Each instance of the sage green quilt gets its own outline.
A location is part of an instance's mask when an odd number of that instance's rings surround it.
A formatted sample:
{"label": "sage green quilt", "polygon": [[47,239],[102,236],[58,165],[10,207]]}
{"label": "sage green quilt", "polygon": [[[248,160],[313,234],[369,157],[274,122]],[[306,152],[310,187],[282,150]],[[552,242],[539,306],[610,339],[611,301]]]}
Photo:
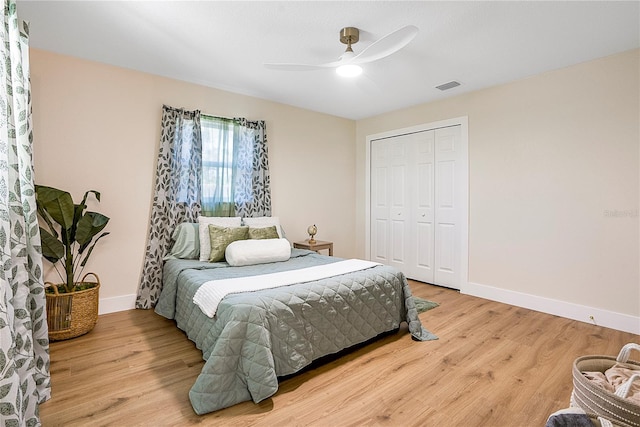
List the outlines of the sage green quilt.
{"label": "sage green quilt", "polygon": [[278,377],[298,372],[314,360],[366,341],[378,335],[398,328],[402,322],[407,321],[412,338],[421,341],[438,339],[421,325],[406,278],[402,273],[388,266],[379,266],[326,279],[252,292],[227,295],[222,301],[214,318],[207,317],[192,301],[195,292],[202,283],[210,280],[257,275],[307,267],[339,261],[340,258],[330,257],[304,250],[293,249],[291,260],[284,262],[230,268],[226,263],[207,263],[185,260],[169,260],[165,263],[163,289],[155,310],[162,316],[173,319],[202,352],[206,362],[189,395],[195,413],[203,414],[251,400],[257,403],[275,394],[278,388]]}

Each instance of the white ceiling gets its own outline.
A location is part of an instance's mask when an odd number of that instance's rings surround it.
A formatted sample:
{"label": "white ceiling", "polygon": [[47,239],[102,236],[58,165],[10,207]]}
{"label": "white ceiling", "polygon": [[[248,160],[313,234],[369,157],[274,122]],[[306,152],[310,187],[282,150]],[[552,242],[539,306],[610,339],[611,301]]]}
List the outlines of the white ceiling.
{"label": "white ceiling", "polygon": [[[640,2],[595,1],[473,2],[409,1],[261,1],[255,2],[233,1],[21,1],[17,2],[19,18],[30,21],[30,46],[275,101],[351,119],[359,119],[515,80],[631,49],[640,47]],[[410,24],[419,27],[419,34],[407,47],[384,59],[365,65],[364,74],[355,79],[339,78],[332,69],[299,72],[270,70],[263,67],[264,62],[295,62],[315,64],[336,60],[345,49],[339,41],[339,29],[353,25],[361,30],[360,42],[353,46],[356,54],[377,39],[399,28]],[[434,87],[452,80],[458,80],[462,85],[445,93]]]}

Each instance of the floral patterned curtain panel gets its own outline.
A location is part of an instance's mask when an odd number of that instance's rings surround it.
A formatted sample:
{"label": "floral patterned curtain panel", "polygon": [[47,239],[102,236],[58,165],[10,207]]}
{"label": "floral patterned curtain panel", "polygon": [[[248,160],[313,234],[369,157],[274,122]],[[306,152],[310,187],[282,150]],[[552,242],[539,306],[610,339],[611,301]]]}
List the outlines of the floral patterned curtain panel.
{"label": "floral patterned curtain panel", "polygon": [[2,41],[0,48],[0,108],[0,424],[4,426],[40,425],[39,414],[39,404],[50,398],[49,345],[45,309],[45,300],[40,239],[34,190],[32,150],[32,133],[28,52],[28,25],[18,20],[15,0],[5,0],[2,26],[0,30]]}
{"label": "floral patterned curtain panel", "polygon": [[234,119],[238,126],[236,134],[238,142],[238,159],[240,164],[252,165],[250,168],[246,168],[244,173],[239,173],[235,188],[235,216],[250,217],[271,216],[271,202],[269,168],[266,129],[265,121],[248,121],[242,118]]}
{"label": "floral patterned curtain panel", "polygon": [[182,222],[197,222],[197,218],[200,213],[200,202],[202,159],[201,154],[202,148],[199,111],[189,111],[163,106],[161,135],[156,174],[155,189],[143,269],[141,276],[136,303],[137,308],[152,308],[158,299],[162,284],[162,270],[163,258],[170,248],[172,231]]}

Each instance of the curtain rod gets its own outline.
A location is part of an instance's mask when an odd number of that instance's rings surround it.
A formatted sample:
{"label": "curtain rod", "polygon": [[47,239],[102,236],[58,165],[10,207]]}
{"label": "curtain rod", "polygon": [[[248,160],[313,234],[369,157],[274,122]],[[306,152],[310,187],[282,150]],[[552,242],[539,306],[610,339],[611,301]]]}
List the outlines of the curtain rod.
{"label": "curtain rod", "polygon": [[[246,120],[248,122],[264,122],[264,120],[250,120],[246,118],[238,117],[232,118],[205,113],[199,110],[195,111],[199,111],[201,116],[209,117],[211,118],[215,118],[228,121],[242,120]],[[178,108],[170,106],[163,104],[163,107],[166,108],[177,111],[189,112],[189,110],[185,110],[184,108]]]}
{"label": "curtain rod", "polygon": [[[209,117],[222,119],[225,120],[234,120],[234,118],[232,118],[206,113],[204,113],[200,111],[200,115]],[[183,108],[178,108],[163,104],[164,107],[172,110],[179,111],[190,111]]]}
{"label": "curtain rod", "polygon": [[234,118],[230,118],[222,116],[215,115],[201,112],[201,116],[203,116],[215,118],[226,120],[234,120]]}

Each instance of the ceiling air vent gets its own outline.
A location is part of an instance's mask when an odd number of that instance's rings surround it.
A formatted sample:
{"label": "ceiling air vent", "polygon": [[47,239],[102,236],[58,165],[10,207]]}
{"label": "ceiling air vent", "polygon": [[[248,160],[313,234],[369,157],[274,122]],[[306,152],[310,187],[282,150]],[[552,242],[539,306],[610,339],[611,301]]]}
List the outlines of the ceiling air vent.
{"label": "ceiling air vent", "polygon": [[460,86],[460,83],[456,81],[450,81],[450,82],[442,84],[443,85],[436,86],[436,88],[442,91],[444,91],[455,87]]}

